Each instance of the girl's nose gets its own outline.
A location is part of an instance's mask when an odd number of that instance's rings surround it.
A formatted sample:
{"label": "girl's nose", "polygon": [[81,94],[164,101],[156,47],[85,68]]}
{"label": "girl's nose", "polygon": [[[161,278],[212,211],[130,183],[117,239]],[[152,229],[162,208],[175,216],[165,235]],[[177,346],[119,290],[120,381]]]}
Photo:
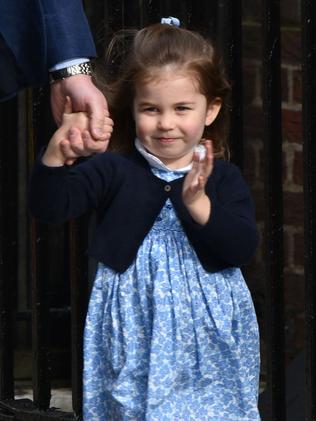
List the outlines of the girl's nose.
{"label": "girl's nose", "polygon": [[158,128],[161,130],[169,130],[174,128],[174,120],[171,114],[169,113],[162,113],[159,117],[158,124]]}

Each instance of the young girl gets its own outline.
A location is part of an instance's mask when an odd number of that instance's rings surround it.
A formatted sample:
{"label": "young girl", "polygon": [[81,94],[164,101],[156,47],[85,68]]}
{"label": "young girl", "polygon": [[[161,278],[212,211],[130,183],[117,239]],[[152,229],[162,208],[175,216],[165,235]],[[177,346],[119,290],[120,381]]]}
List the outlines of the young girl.
{"label": "young girl", "polygon": [[[253,205],[248,189],[238,169],[226,160],[227,115],[229,87],[218,58],[211,44],[194,32],[164,24],[157,24],[144,28],[136,33],[127,59],[106,87],[115,124],[111,144],[113,151],[98,154],[79,164],[65,165],[86,152],[85,145],[92,140],[85,128],[88,124],[85,114],[65,113],[63,123],[36,164],[31,178],[31,207],[34,215],[47,222],[60,222],[80,215],[88,209],[96,209],[99,223],[88,253],[99,262],[87,316],[84,341],[84,420],[217,421],[259,421],[257,405],[259,362],[259,343],[256,317],[252,301],[239,267],[251,258],[258,244]],[[211,139],[201,143],[203,137]]]}

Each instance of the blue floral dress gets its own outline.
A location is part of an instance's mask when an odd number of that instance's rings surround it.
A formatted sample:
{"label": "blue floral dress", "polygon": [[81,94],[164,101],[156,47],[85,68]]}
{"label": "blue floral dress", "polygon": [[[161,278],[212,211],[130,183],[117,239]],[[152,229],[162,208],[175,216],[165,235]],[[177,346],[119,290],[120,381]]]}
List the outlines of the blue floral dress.
{"label": "blue floral dress", "polygon": [[[86,323],[84,343],[84,421],[185,421],[260,421],[257,405],[259,366],[259,342],[257,322],[251,297],[239,268],[231,268],[215,273],[207,273],[201,265],[183,230],[171,203],[168,199],[138,252],[136,260],[124,273],[118,273],[99,263],[91,296]],[[154,175],[169,181],[185,174],[153,168]]]}

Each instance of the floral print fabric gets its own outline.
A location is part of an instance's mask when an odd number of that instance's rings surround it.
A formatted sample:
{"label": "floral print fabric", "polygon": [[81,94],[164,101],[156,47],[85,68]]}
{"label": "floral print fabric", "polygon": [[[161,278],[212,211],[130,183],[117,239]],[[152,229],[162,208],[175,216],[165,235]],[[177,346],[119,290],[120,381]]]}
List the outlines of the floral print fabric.
{"label": "floral print fabric", "polygon": [[[186,236],[169,200],[165,205],[139,250],[136,260],[124,273],[120,274],[99,263],[91,296],[86,323],[84,343],[84,421],[198,421],[260,421],[257,405],[259,366],[259,342],[257,322],[251,297],[240,270],[233,268],[214,273],[205,272]],[[156,175],[169,181],[182,174],[153,169]]]}

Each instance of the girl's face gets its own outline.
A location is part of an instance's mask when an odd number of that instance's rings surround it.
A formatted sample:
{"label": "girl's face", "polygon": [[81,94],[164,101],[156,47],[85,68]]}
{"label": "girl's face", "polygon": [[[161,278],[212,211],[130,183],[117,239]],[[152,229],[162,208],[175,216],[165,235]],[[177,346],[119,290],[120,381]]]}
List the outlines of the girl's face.
{"label": "girl's face", "polygon": [[140,83],[136,85],[133,109],[137,136],[145,148],[170,168],[175,169],[187,166],[192,160],[194,147],[199,143],[203,135],[205,125],[210,125],[215,119],[221,107],[220,99],[208,104],[205,96],[199,91],[197,82],[193,77],[170,69],[165,69],[159,79],[154,79],[144,83]]}

